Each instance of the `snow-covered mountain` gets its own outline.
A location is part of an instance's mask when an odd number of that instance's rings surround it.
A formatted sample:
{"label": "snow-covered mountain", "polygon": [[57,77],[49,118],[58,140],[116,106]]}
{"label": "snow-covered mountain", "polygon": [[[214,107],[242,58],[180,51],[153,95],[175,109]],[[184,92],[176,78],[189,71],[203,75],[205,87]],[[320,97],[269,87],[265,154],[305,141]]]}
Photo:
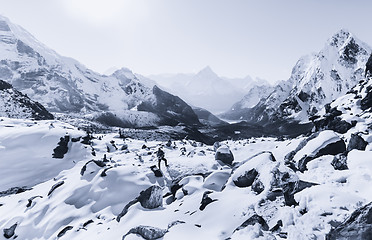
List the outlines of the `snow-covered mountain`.
{"label": "snow-covered mountain", "polygon": [[258,104],[252,108],[247,110],[238,116],[233,116],[234,118],[239,117],[249,121],[265,123],[279,119],[293,119],[301,121],[306,121],[308,117],[317,113],[325,104],[330,102],[338,97],[343,95],[363,78],[365,65],[372,49],[366,44],[355,37],[349,32],[343,29],[338,32],[331,37],[320,52],[308,55],[300,58],[292,70],[291,76],[287,81],[283,81],[279,83],[268,97],[260,100]]}
{"label": "snow-covered mountain", "polygon": [[[61,56],[41,43],[25,30],[19,26],[12,23],[5,17],[0,17],[0,78],[10,83],[17,89],[31,98],[41,103],[49,110],[55,112],[88,114],[95,118],[99,118],[102,113],[106,119],[111,116],[117,118],[114,122],[120,123],[120,125],[135,126],[157,125],[169,122],[176,123],[175,118],[178,122],[199,124],[197,117],[186,103],[178,99],[178,108],[168,108],[168,102],[173,101],[176,97],[172,95],[163,95],[158,89],[143,83],[129,70],[125,68],[115,71],[111,76],[101,75],[87,68],[74,59]],[[154,106],[146,111],[140,111],[137,107],[141,104]],[[163,105],[162,111],[155,107]],[[182,116],[186,111],[187,119]]]}
{"label": "snow-covered mountain", "polygon": [[267,82],[263,80],[258,80],[256,81],[249,77],[238,79],[232,79],[220,77],[208,66],[195,74],[174,74],[152,75],[147,78],[155,80],[158,84],[168,91],[179,96],[188,103],[196,107],[201,107],[215,114],[223,112],[227,110],[236,102],[244,96],[249,90],[251,88],[257,85],[267,84]]}
{"label": "snow-covered mountain", "polygon": [[37,120],[41,120],[52,119],[54,118],[52,114],[47,111],[40,103],[33,101],[27,96],[23,94],[15,89],[8,83],[4,81],[0,80],[0,117],[5,117],[27,119],[32,118]]}

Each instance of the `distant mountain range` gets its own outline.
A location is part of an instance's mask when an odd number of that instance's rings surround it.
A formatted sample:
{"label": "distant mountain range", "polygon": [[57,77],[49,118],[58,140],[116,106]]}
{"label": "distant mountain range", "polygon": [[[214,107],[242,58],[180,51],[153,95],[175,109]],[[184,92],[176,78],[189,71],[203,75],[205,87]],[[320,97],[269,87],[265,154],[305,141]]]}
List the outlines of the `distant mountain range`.
{"label": "distant mountain range", "polygon": [[[345,94],[348,90],[359,82],[364,76],[365,65],[371,53],[371,48],[365,43],[353,36],[349,31],[342,29],[332,36],[327,42],[321,51],[300,58],[292,70],[291,77],[287,80],[281,82],[272,89],[257,89],[255,93],[251,93],[247,95],[239,102],[235,104],[231,110],[221,115],[225,118],[237,120],[244,120],[255,123],[266,124],[278,121],[308,121],[309,117],[315,115],[323,108],[325,104]],[[261,95],[261,100],[254,106],[250,105],[248,100],[254,95]]]}
{"label": "distant mountain range", "polygon": [[219,76],[208,66],[195,74],[173,74],[151,75],[147,77],[154,80],[160,86],[172,93],[179,96],[193,106],[205,108],[215,114],[227,111],[235,103],[239,100],[253,88],[257,86],[269,86],[269,84],[266,80],[260,79],[255,79],[255,80],[248,76],[244,78],[228,78]]}
{"label": "distant mountain range", "polygon": [[12,84],[18,90],[44,105],[50,111],[55,112],[80,114],[82,116],[90,116],[107,124],[113,124],[117,126],[137,127],[162,125],[166,124],[173,125],[180,123],[200,125],[198,118],[189,105],[179,98],[163,91],[148,82],[141,81],[129,70],[125,68],[117,70],[109,76],[99,74],[87,68],[74,59],[64,57],[42,44],[29,33],[21,27],[12,23],[6,17],[0,17],[0,79]]}

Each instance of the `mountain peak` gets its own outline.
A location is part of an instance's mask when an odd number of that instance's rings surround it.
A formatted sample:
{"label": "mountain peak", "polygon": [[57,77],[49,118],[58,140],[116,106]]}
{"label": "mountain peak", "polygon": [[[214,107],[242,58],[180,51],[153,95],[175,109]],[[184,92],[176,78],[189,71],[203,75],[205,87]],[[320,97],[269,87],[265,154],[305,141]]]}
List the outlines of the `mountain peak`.
{"label": "mountain peak", "polygon": [[338,48],[342,47],[345,43],[350,42],[354,37],[352,33],[346,29],[341,29],[335,33],[328,41],[328,43],[332,46],[334,46]]}
{"label": "mountain peak", "polygon": [[210,66],[206,66],[206,67],[202,69],[202,70],[197,73],[198,76],[207,77],[209,78],[214,77],[212,78],[218,77],[216,73],[212,70]]}

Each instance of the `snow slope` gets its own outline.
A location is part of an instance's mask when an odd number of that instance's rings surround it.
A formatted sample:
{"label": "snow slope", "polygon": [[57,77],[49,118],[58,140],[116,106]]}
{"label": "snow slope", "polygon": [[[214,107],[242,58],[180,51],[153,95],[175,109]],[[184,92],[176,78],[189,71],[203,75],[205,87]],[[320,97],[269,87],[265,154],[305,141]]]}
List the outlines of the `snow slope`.
{"label": "snow slope", "polygon": [[[372,194],[366,186],[371,183],[372,166],[369,162],[372,135],[368,130],[372,122],[371,113],[366,110],[356,126],[343,135],[327,130],[311,137],[302,136],[295,139],[256,138],[237,141],[225,141],[233,153],[235,158],[233,167],[219,165],[215,159],[214,147],[188,140],[167,142],[120,139],[117,133],[93,134],[91,145],[84,145],[81,138],[87,134],[67,124],[56,121],[35,121],[0,118],[0,149],[2,158],[0,162],[1,191],[8,188],[25,186],[32,189],[17,193],[0,192],[0,229],[8,229],[16,224],[14,234],[20,239],[120,239],[142,239],[139,234],[146,234],[149,225],[156,234],[164,235],[162,239],[294,239],[323,239],[332,227],[343,221],[357,208],[372,201]],[[308,170],[301,172],[292,170],[288,161],[296,162],[298,157],[327,146],[341,137],[349,145],[352,133],[361,132],[368,145],[365,150],[353,149],[347,153],[347,170],[335,170],[332,164],[335,157],[325,152],[307,163]],[[139,203],[134,203],[118,222],[117,217],[128,203],[150,186],[159,186],[162,190],[161,206],[148,210]],[[161,166],[165,177],[156,177],[150,167],[157,164],[156,151],[162,145],[170,167]],[[62,159],[52,158],[53,149],[57,146],[59,138],[67,135],[78,140],[68,141],[68,151]],[[240,177],[250,173],[253,168],[257,172],[252,185],[238,187],[235,181],[244,181]],[[288,198],[283,192],[292,196],[294,203],[290,204]],[[294,156],[292,161],[287,154]],[[0,239],[5,239],[1,233]]]}

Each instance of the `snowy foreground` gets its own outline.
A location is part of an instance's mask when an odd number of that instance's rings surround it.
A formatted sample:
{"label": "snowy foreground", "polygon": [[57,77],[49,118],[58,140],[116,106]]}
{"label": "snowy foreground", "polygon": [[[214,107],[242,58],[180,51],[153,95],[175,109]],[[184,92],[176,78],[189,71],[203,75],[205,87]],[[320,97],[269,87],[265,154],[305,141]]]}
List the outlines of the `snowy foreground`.
{"label": "snowy foreground", "polygon": [[[25,239],[123,239],[186,239],[324,239],[330,229],[346,219],[356,209],[372,201],[372,193],[369,189],[372,179],[371,144],[367,144],[366,151],[352,150],[348,153],[348,170],[335,170],[331,163],[335,156],[316,154],[318,150],[343,138],[346,145],[351,137],[347,134],[343,135],[327,130],[304,143],[305,137],[281,141],[271,138],[263,138],[223,142],[230,147],[235,159],[233,167],[222,166],[215,159],[215,148],[188,140],[172,142],[171,146],[165,146],[166,142],[146,141],[119,138],[118,133],[106,134],[94,134],[91,145],[81,143],[86,133],[59,121],[35,121],[0,118],[0,239],[5,239],[6,231],[10,238]],[[140,192],[154,185],[160,186],[160,206],[144,207],[138,201],[131,205],[126,213],[121,214],[126,205],[138,197]],[[150,166],[157,165],[156,150],[162,145],[169,164],[168,170],[162,165],[164,177],[156,177]],[[307,163],[305,172],[294,171],[285,164],[286,155],[294,150],[291,160],[296,166],[304,155],[316,157]],[[290,204],[278,190],[300,182],[306,182],[308,187],[293,189],[295,204]],[[69,136],[67,153],[61,158],[51,158],[61,137]],[[251,182],[238,180],[253,169],[256,173]],[[366,141],[371,142],[372,135],[363,135]],[[104,153],[108,161],[104,163]],[[151,196],[155,202],[159,200]]]}

